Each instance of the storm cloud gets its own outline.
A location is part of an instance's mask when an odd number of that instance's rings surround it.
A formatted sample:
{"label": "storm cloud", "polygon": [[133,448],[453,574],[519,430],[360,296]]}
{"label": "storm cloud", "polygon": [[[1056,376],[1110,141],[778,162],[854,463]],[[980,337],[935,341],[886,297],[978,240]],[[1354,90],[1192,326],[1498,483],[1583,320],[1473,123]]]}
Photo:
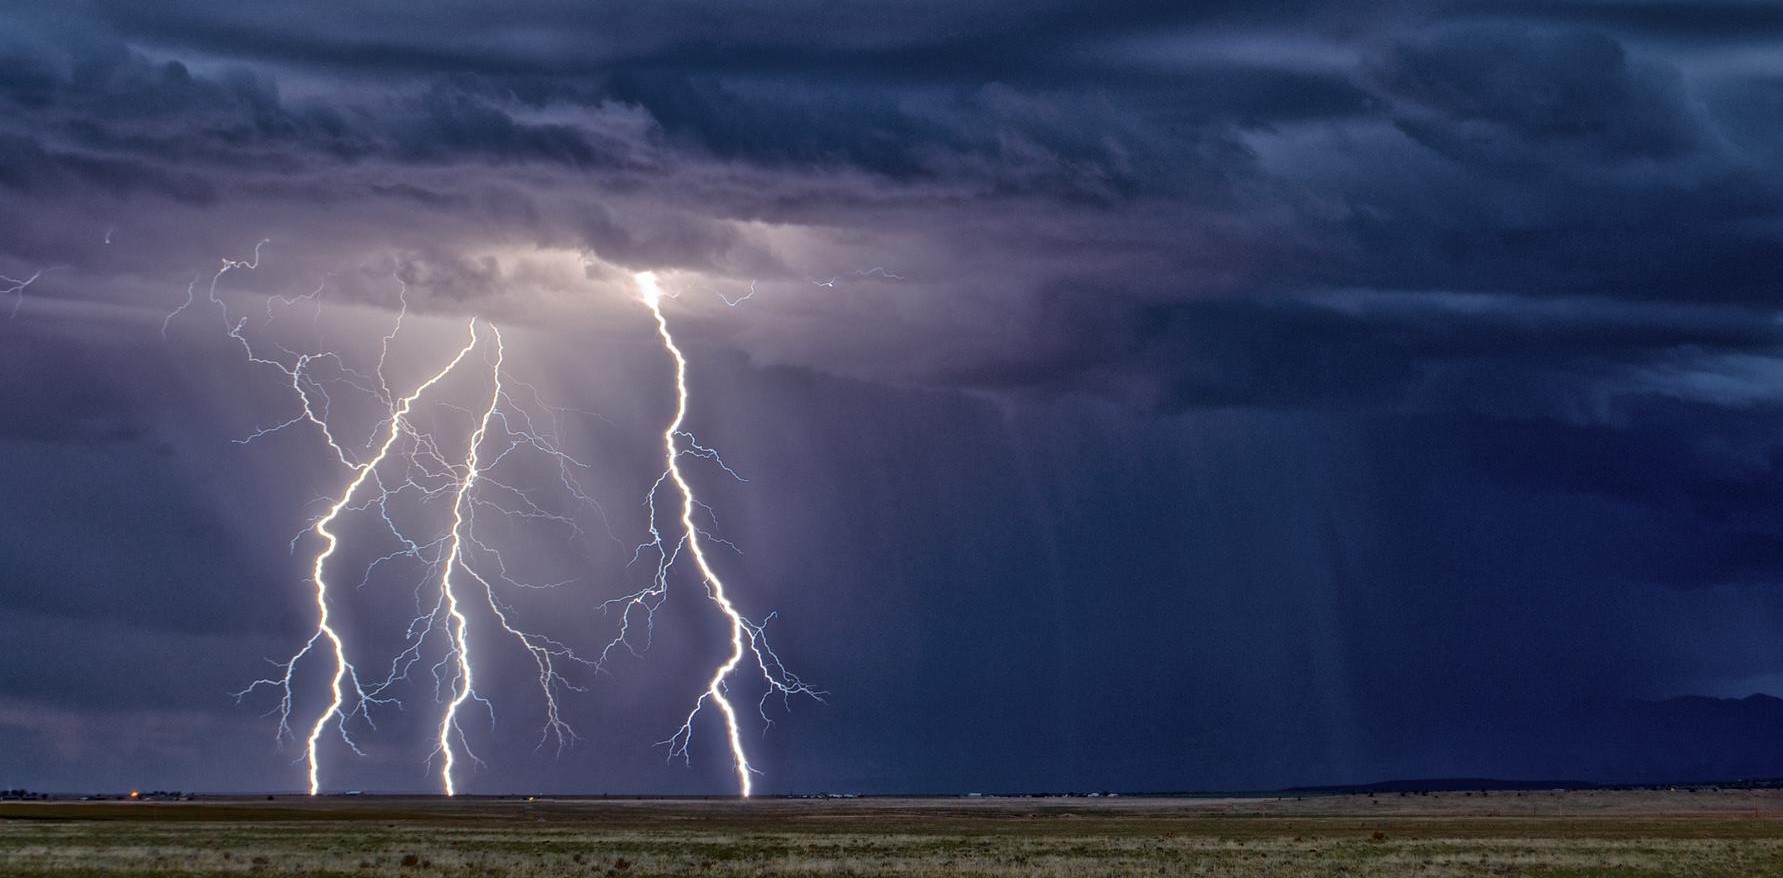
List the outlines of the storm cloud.
{"label": "storm cloud", "polygon": [[[1575,739],[1604,725],[1601,703],[1783,690],[1783,301],[1783,20],[1770,3],[1568,3],[762,2],[391,2],[346,14],[329,4],[73,2],[0,5],[0,276],[41,275],[0,330],[0,468],[10,540],[0,555],[0,744],[0,786],[141,784],[124,762],[82,762],[123,709],[153,708],[153,728],[127,743],[156,785],[284,789],[292,772],[231,693],[307,626],[292,538],[332,483],[328,462],[296,437],[232,444],[278,416],[277,384],[242,363],[203,306],[159,326],[227,258],[265,257],[223,285],[254,315],[267,297],[322,291],[314,332],[363,344],[404,295],[426,339],[475,314],[511,326],[536,381],[577,419],[617,541],[636,541],[663,371],[629,286],[632,271],[658,271],[692,356],[696,429],[751,479],[714,501],[755,614],[773,611],[784,657],[835,696],[776,718],[762,761],[773,789],[1202,788],[1558,770]],[[655,750],[684,693],[648,680],[697,667],[672,639],[587,696],[596,744],[555,760],[528,750],[522,720],[477,788],[706,790],[723,781],[717,765],[663,767]],[[634,573],[606,546],[562,551],[597,584],[551,609],[588,617]],[[419,787],[419,753],[397,742],[368,756],[366,786]],[[1633,741],[1590,780],[1680,773]],[[187,742],[220,738],[239,774],[218,773]],[[1524,755],[1454,727],[1517,729]],[[1783,761],[1756,755],[1736,770],[1778,773]]]}

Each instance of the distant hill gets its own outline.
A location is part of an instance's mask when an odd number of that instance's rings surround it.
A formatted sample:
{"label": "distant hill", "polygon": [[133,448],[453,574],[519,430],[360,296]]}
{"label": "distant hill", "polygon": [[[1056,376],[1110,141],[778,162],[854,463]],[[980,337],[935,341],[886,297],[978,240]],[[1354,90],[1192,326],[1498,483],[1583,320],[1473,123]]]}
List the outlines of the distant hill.
{"label": "distant hill", "polygon": [[1783,700],[1764,693],[1740,698],[1686,696],[1659,700],[1587,702],[1554,713],[1548,721],[1466,724],[1446,743],[1453,752],[1468,754],[1499,777],[1444,777],[1399,779],[1352,785],[1331,784],[1290,788],[1289,792],[1424,792],[1454,790],[1508,791],[1553,788],[1586,789],[1618,786],[1720,784],[1780,785],[1774,779],[1783,778]]}

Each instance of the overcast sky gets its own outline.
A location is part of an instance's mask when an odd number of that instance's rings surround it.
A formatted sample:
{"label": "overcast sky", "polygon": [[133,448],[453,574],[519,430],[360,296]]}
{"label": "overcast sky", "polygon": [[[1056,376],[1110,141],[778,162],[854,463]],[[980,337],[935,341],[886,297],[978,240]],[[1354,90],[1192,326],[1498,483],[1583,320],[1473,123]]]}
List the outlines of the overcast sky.
{"label": "overcast sky", "polygon": [[[289,380],[247,360],[227,330],[244,316],[262,351],[335,349],[354,369],[371,370],[403,289],[410,309],[387,366],[392,386],[411,386],[444,361],[474,315],[507,332],[510,374],[534,386],[596,507],[568,502],[538,460],[515,473],[563,518],[496,527],[543,589],[511,595],[518,613],[553,638],[597,653],[618,624],[601,603],[649,584],[648,564],[629,565],[673,401],[670,365],[631,276],[655,270],[690,367],[690,428],[747,482],[690,457],[735,599],[826,701],[772,701],[744,727],[765,792],[1250,788],[1437,775],[1640,778],[1694,771],[1783,774],[1783,752],[1704,768],[1647,752],[1588,760],[1579,748],[1633,702],[1783,691],[1783,6],[1768,2],[1353,2],[568,0],[246,4],[0,1],[0,276],[34,281],[0,307],[0,787],[298,789],[304,777],[265,692],[231,696],[302,645],[315,624],[304,529],[351,475],[307,425],[237,442],[294,414]],[[467,732],[485,764],[460,783],[469,790],[729,792],[732,774],[704,719],[686,765],[663,750],[724,645],[695,579],[681,579],[646,651],[626,653],[563,700],[581,743],[535,750],[543,711],[524,650],[474,635],[495,715]],[[403,701],[356,726],[362,756],[329,739],[324,787],[432,790],[427,735],[440,707],[419,672]],[[340,612],[369,665],[393,659],[422,573],[393,564],[357,581],[383,544],[368,514],[346,521]],[[449,381],[418,417],[458,437],[482,384]],[[378,424],[346,394],[333,418],[358,443]],[[222,259],[250,260],[221,277],[226,320],[204,299]],[[319,710],[321,677],[303,678],[297,713]]]}

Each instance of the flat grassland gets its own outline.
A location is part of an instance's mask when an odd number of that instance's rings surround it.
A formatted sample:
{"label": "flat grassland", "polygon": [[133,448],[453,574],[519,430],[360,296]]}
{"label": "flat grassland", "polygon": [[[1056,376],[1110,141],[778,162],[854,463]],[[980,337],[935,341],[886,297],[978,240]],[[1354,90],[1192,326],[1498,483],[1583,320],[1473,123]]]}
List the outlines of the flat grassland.
{"label": "flat grassland", "polygon": [[694,875],[885,876],[1180,875],[1271,876],[1679,875],[1710,876],[1783,875],[1783,791],[1607,791],[1255,798],[720,800],[327,798],[219,799],[191,802],[0,802],[0,876],[152,875],[447,876]]}

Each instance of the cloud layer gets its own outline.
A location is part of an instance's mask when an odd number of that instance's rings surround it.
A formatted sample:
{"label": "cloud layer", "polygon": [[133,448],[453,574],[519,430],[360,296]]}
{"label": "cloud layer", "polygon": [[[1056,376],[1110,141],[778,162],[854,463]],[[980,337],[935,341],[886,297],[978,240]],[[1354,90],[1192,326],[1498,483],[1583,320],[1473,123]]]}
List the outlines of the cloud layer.
{"label": "cloud layer", "polygon": [[[17,614],[135,624],[175,639],[238,631],[234,661],[301,627],[301,601],[264,613],[216,602],[238,576],[276,583],[289,565],[282,542],[328,474],[232,456],[235,479],[202,478],[216,438],[249,431],[274,409],[194,323],[177,323],[171,349],[153,328],[216,263],[272,238],[261,270],[231,276],[231,296],[323,294],[341,338],[386,319],[400,285],[424,319],[481,315],[518,328],[568,404],[601,406],[619,426],[588,440],[622,446],[662,414],[637,388],[660,377],[630,297],[629,272],[651,268],[682,294],[669,307],[694,349],[708,432],[764,473],[726,511],[753,554],[738,562],[792,622],[789,641],[878,693],[794,724],[813,782],[869,786],[1240,785],[1358,779],[1371,772],[1493,771],[1417,736],[1470,713],[1541,716],[1555,698],[1727,694],[1783,673],[1765,621],[1783,612],[1778,266],[1783,264],[1783,19],[1765,2],[1174,3],[522,2],[383,3],[348,17],[329,4],[138,3],[0,4],[0,274],[20,278],[52,265],[0,333],[0,425],[19,495],[48,496],[52,515],[9,512],[24,538],[0,555],[1,599]],[[24,657],[0,652],[9,729],[64,729],[114,697],[89,679],[35,686],[86,649],[75,638]],[[977,703],[993,728],[1045,715],[1032,747],[967,733],[933,764],[916,764],[957,729],[910,714],[926,698],[947,713]],[[239,722],[206,688],[168,694],[166,727]],[[90,510],[105,504],[172,525],[134,537]],[[44,747],[42,782],[97,783]],[[851,651],[874,612],[892,621],[873,643],[902,663]],[[38,723],[16,720],[51,689],[77,693]],[[640,772],[617,785],[700,785]],[[66,566],[97,533],[110,548]],[[144,563],[169,538],[190,549]],[[175,752],[167,786],[194,769]],[[638,487],[615,475],[619,507]]]}

